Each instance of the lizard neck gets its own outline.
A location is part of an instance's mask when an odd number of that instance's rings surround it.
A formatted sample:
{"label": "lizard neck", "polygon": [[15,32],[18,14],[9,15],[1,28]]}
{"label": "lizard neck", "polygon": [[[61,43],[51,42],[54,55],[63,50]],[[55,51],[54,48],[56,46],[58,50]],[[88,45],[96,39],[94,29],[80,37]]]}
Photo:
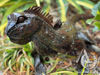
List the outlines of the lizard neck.
{"label": "lizard neck", "polygon": [[36,38],[42,39],[51,38],[52,37],[53,38],[54,33],[55,35],[55,30],[47,23],[44,21],[39,21],[38,25],[37,23],[38,27],[33,36],[32,37],[32,41]]}

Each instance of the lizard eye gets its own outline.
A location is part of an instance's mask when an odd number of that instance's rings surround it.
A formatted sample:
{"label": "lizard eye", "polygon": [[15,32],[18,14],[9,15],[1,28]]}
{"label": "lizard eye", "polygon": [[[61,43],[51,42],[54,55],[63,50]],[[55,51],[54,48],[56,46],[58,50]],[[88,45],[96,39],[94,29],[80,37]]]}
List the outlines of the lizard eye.
{"label": "lizard eye", "polygon": [[19,16],[17,22],[17,24],[20,23],[24,22],[27,18],[24,16]]}

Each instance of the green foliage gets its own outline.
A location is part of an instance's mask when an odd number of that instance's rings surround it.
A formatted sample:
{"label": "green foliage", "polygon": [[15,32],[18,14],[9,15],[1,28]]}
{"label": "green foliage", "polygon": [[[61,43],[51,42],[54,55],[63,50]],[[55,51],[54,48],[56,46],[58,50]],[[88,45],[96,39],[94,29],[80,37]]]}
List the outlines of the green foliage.
{"label": "green foliage", "polygon": [[99,31],[100,29],[100,21],[96,21],[95,23],[94,21],[94,25],[98,27]]}
{"label": "green foliage", "polygon": [[83,6],[87,8],[92,9],[94,5],[94,3],[89,0],[76,0],[76,3]]}
{"label": "green foliage", "polygon": [[51,0],[44,0],[44,2],[46,2],[43,7],[44,12],[48,12],[47,13],[51,10],[50,9]]}
{"label": "green foliage", "polygon": [[93,26],[94,24],[97,28],[98,26],[99,31],[100,29],[100,2],[98,2],[94,7],[92,10],[92,14],[96,17],[92,20],[94,21]]}
{"label": "green foliage", "polygon": [[36,0],[37,6],[40,6],[40,1],[38,0]]}
{"label": "green foliage", "polygon": [[92,9],[92,15],[96,16],[95,17],[95,18],[87,20],[86,22],[89,24],[92,24],[92,22],[95,27],[96,25],[96,30],[93,31],[100,30],[100,2],[99,2],[95,5],[94,6]]}
{"label": "green foliage", "polygon": [[84,75],[84,72],[87,65],[87,61],[86,60],[84,67],[83,67],[81,75]]}
{"label": "green foliage", "polygon": [[31,51],[35,48],[33,46],[35,45],[31,42],[29,43],[28,43],[25,45],[23,45],[23,48],[25,52],[33,52]]}
{"label": "green foliage", "polygon": [[56,72],[49,74],[52,75],[56,75],[60,74],[61,75],[61,74],[72,75],[78,75],[78,73],[77,72],[65,71],[58,71],[60,72]]}
{"label": "green foliage", "polygon": [[94,6],[92,10],[92,13],[95,17],[99,11],[100,13],[100,2],[99,2],[95,5]]}
{"label": "green foliage", "polygon": [[5,70],[3,70],[5,74],[6,73],[9,71],[10,71],[15,74],[16,74],[17,71],[23,72],[24,70],[27,74],[27,75],[31,74],[32,69],[34,69],[33,65],[34,63],[34,59],[31,55],[32,49],[33,51],[33,46],[34,46],[32,42],[31,44],[31,42],[27,44],[22,46],[15,44],[11,43],[8,38],[4,37],[6,38],[2,37],[0,39],[1,40],[3,41],[0,41],[0,45],[1,43],[0,48],[0,52],[3,51],[2,54],[4,55],[1,55],[0,56],[1,57],[2,56],[2,58],[0,58],[0,60],[1,62],[2,60],[2,67],[3,65],[2,69],[4,67]]}
{"label": "green foliage", "polygon": [[[3,63],[5,68],[5,72],[9,71],[9,69],[12,73],[16,73],[19,69],[21,71],[19,72],[26,71],[27,75],[29,75],[31,71],[30,69],[33,69],[34,60],[31,55],[32,54],[27,54],[31,52],[25,52],[23,47],[23,49],[18,48],[20,49],[16,48],[18,49],[14,48],[14,49],[10,49],[5,51],[3,54],[3,60],[4,58]],[[27,68],[26,69],[26,67],[27,67]],[[6,69],[7,69],[7,70],[6,71]]]}
{"label": "green foliage", "polygon": [[78,0],[66,0],[77,9],[79,13],[84,13],[84,12],[80,6],[81,5],[79,5],[75,2]]}
{"label": "green foliage", "polygon": [[62,22],[65,22],[66,20],[66,10],[65,5],[63,1],[64,0],[58,0],[59,4],[61,8],[61,18]]}
{"label": "green foliage", "polygon": [[84,7],[89,9],[93,8],[94,3],[89,0],[67,0],[70,4],[74,6],[78,11],[78,13],[82,13],[80,14],[84,13],[83,8],[82,10],[81,6],[85,6]]}
{"label": "green foliage", "polygon": [[2,6],[10,0],[3,0],[5,1],[1,0],[0,3],[0,8]]}
{"label": "green foliage", "polygon": [[59,61],[59,58],[57,58],[53,66],[48,72],[49,73],[53,71]]}

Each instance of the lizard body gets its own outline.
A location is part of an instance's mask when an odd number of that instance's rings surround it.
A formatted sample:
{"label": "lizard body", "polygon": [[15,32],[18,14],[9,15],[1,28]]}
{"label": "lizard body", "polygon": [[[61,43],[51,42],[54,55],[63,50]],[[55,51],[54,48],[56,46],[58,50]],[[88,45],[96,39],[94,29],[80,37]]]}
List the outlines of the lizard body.
{"label": "lizard body", "polygon": [[[78,17],[74,19],[74,16],[72,21],[73,22],[66,22],[62,27],[57,29],[57,30],[53,27],[52,22],[53,24],[52,17],[52,16],[48,14],[46,14],[42,12],[40,7],[34,7],[30,8],[21,13],[14,13],[8,16],[8,24],[5,31],[8,36],[12,42],[19,44],[25,44],[31,41],[33,41],[35,45],[35,47],[36,53],[42,56],[45,55],[51,55],[49,56],[57,55],[57,53],[64,53],[64,54],[73,49],[74,49],[75,45],[74,47],[76,41],[78,40],[84,42],[84,40],[90,42],[92,45],[91,40],[90,40],[82,33],[77,31],[75,27],[74,26],[75,22],[81,19],[82,19],[82,17]],[[36,60],[40,58],[39,57],[38,55],[34,56],[36,57],[35,67],[36,71],[36,75],[41,75],[41,70],[42,69],[37,66],[42,66],[43,68],[43,66],[41,62],[42,61],[38,61]],[[45,68],[44,70],[42,72],[45,72]],[[82,46],[81,50],[83,48]],[[38,63],[39,65],[36,64]]]}

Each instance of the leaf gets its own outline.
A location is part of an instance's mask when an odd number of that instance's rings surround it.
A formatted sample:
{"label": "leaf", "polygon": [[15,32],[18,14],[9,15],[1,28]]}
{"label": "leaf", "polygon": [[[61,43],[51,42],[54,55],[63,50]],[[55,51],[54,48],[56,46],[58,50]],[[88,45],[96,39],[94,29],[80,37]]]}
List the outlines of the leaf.
{"label": "leaf", "polygon": [[92,14],[95,16],[96,16],[98,11],[100,12],[100,2],[99,2],[95,5],[94,6],[92,10]]}
{"label": "leaf", "polygon": [[56,72],[49,74],[51,75],[62,74],[73,75],[78,75],[78,73],[77,72],[65,71],[58,71],[60,72]]}
{"label": "leaf", "polygon": [[5,21],[5,23],[0,26],[0,31],[2,36],[4,33],[4,28],[6,27],[7,23],[7,21]]}
{"label": "leaf", "polygon": [[85,69],[87,65],[88,60],[87,62],[86,60],[85,65],[82,70],[81,75],[84,75]]}
{"label": "leaf", "polygon": [[15,50],[14,54],[13,52],[13,57],[11,58],[16,59],[17,54],[17,50]]}
{"label": "leaf", "polygon": [[92,24],[92,23],[94,19],[89,19],[87,20],[86,21],[87,24]]}
{"label": "leaf", "polygon": [[[5,67],[9,66],[7,65],[8,61],[12,56],[11,53],[9,56],[5,57],[4,56],[4,61],[3,62]],[[5,54],[5,53],[4,52],[4,54]]]}
{"label": "leaf", "polygon": [[2,6],[10,0],[1,0],[0,3],[0,8]]}
{"label": "leaf", "polygon": [[59,3],[61,7],[61,21],[64,22],[66,21],[66,14],[65,7],[63,1],[64,0],[58,0]]}
{"label": "leaf", "polygon": [[100,14],[97,14],[95,18],[93,19],[97,20],[100,20]]}
{"label": "leaf", "polygon": [[40,6],[40,2],[41,1],[37,0],[36,1],[37,6]]}
{"label": "leaf", "polygon": [[80,0],[76,1],[76,3],[85,7],[92,9],[93,8],[93,4],[91,4],[86,1],[78,1]]}
{"label": "leaf", "polygon": [[30,65],[27,65],[27,75],[30,75]]}
{"label": "leaf", "polygon": [[31,41],[29,44],[28,42],[25,46],[24,44],[23,47],[24,51],[29,52],[31,52],[33,48]]}
{"label": "leaf", "polygon": [[66,0],[77,9],[80,14],[84,13],[84,12],[80,6],[75,2],[78,0]]}
{"label": "leaf", "polygon": [[11,61],[11,58],[8,63],[8,64],[10,71],[14,72],[13,68],[12,70],[12,65],[13,65]]}
{"label": "leaf", "polygon": [[58,58],[57,57],[56,61],[53,66],[48,72],[48,73],[52,72],[58,63],[60,59]]}
{"label": "leaf", "polygon": [[49,13],[50,9],[51,0],[45,0],[46,3],[45,4],[43,7],[44,12]]}
{"label": "leaf", "polygon": [[93,25],[97,26],[100,31],[100,22],[97,21],[93,23]]}
{"label": "leaf", "polygon": [[11,1],[11,0],[7,2],[1,6],[1,8],[5,7],[10,6],[16,3],[16,1]]}
{"label": "leaf", "polygon": [[23,12],[23,11],[28,9],[29,8],[33,6],[36,6],[36,4],[30,3],[29,2],[26,6],[25,4],[23,8],[20,8],[16,9],[16,12]]}
{"label": "leaf", "polygon": [[20,61],[20,71],[22,72],[23,71],[24,63],[24,58],[21,58]]}

